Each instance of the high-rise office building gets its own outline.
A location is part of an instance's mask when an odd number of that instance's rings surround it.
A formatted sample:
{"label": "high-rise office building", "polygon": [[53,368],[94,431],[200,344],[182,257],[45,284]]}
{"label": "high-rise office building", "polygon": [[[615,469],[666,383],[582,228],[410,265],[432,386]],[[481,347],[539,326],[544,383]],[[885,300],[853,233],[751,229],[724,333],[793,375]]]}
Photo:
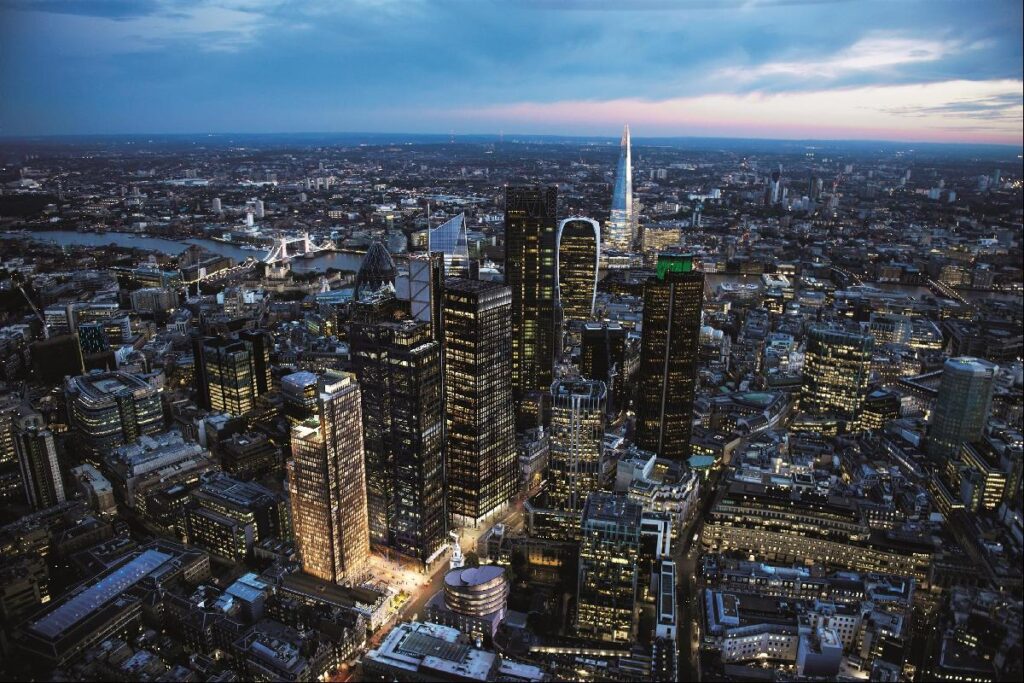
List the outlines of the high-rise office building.
{"label": "high-rise office building", "polygon": [[271,343],[266,333],[262,331],[241,331],[236,340],[219,336],[193,339],[195,385],[198,403],[203,407],[241,416],[254,408],[256,397],[265,393],[271,388],[269,351]]}
{"label": "high-rise office building", "polygon": [[506,188],[505,207],[505,283],[511,289],[512,305],[512,383],[517,400],[530,390],[548,391],[552,382],[556,343],[556,231],[557,187],[511,186]]}
{"label": "high-rise office building", "polygon": [[326,374],[319,385],[318,416],[291,429],[292,460],[288,464],[288,485],[291,505],[293,534],[302,560],[303,571],[325,581],[350,584],[361,578],[370,552],[361,410],[360,390],[354,374],[330,372]]}
{"label": "high-rise office building", "polygon": [[958,457],[963,443],[979,440],[984,432],[991,406],[994,379],[999,367],[989,361],[972,357],[949,358],[944,364],[938,393],[930,419],[927,442],[927,452],[934,458],[945,460]]}
{"label": "high-rise office building", "polygon": [[78,334],[81,351],[83,355],[88,355],[101,353],[107,350],[109,347],[104,323],[97,321],[82,322],[78,326]]}
{"label": "high-rise office building", "polygon": [[625,125],[620,144],[620,155],[616,171],[615,184],[613,192],[610,217],[606,225],[607,229],[605,242],[606,248],[624,251],[629,250],[635,237],[635,221],[632,191],[632,174],[630,134],[628,125]]}
{"label": "high-rise office building", "polygon": [[640,395],[638,400],[637,445],[662,457],[680,461],[689,458],[698,352],[698,344],[704,286],[704,274],[694,269],[692,255],[663,255],[658,258],[656,274],[645,283],[640,366]]}
{"label": "high-rise office building", "polygon": [[807,335],[807,343],[801,389],[800,407],[803,412],[819,417],[830,416],[846,421],[849,429],[854,429],[868,393],[874,338],[869,334],[823,325],[811,327]]}
{"label": "high-rise office building", "polygon": [[[627,373],[627,331],[617,322],[589,322],[584,325],[581,336],[579,365],[580,373],[583,377],[604,382],[608,390],[608,398],[606,402],[609,413],[620,411],[628,405],[630,389]],[[635,366],[635,343],[633,357]]]}
{"label": "high-rise office building", "polygon": [[558,296],[563,320],[587,321],[593,318],[597,289],[600,246],[600,229],[597,222],[588,218],[570,218],[561,221],[558,226],[556,259],[557,269]]}
{"label": "high-rise office building", "polygon": [[642,505],[625,497],[603,492],[591,494],[584,506],[579,560],[576,629],[579,635],[597,640],[630,643],[634,641],[637,628],[636,598],[638,579],[637,561],[641,543]]}
{"label": "high-rise office building", "polygon": [[444,371],[447,443],[446,470],[449,512],[455,517],[475,521],[500,508],[515,495],[517,481],[517,455],[514,430],[511,354],[512,339],[511,326],[512,295],[508,287],[493,282],[450,278],[445,282],[444,301]]}
{"label": "high-rise office building", "polygon": [[66,500],[62,476],[52,432],[35,426],[17,430],[14,436],[15,447],[27,501],[36,510],[52,507]]}
{"label": "high-rise office building", "polygon": [[425,562],[444,546],[446,539],[443,448],[443,406],[440,344],[432,338],[430,324],[404,320],[400,322],[353,322],[349,333],[353,368],[360,380],[370,537],[372,543],[389,546],[404,554]]}
{"label": "high-rise office building", "polygon": [[468,236],[465,218],[465,214],[461,213],[436,228],[428,229],[428,253],[439,252],[443,254],[445,270],[446,274],[451,277],[469,277],[469,259]]}
{"label": "high-rise office building", "polygon": [[551,388],[552,398],[548,478],[548,504],[551,508],[562,511],[581,512],[589,494],[600,490],[605,420],[606,385],[600,381],[582,379],[557,380]]}
{"label": "high-rise office building", "polygon": [[409,267],[409,298],[412,317],[416,320],[430,323],[431,336],[439,342],[443,339],[441,331],[443,292],[444,282],[446,275],[445,254],[438,252],[432,252],[428,254],[411,254],[408,259]]}
{"label": "high-rise office building", "polygon": [[154,387],[138,376],[122,372],[94,372],[68,379],[64,389],[71,429],[76,432],[76,444],[93,451],[103,453],[122,445],[133,443],[141,436],[154,434],[163,430],[163,410],[159,393]]}

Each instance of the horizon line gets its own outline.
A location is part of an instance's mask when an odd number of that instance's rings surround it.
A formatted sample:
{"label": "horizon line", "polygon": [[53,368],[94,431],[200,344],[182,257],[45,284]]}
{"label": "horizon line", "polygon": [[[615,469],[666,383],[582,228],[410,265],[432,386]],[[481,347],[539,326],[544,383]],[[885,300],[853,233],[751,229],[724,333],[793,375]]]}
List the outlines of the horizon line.
{"label": "horizon line", "polygon": [[[419,136],[446,138],[473,137],[495,138],[514,137],[557,138],[578,140],[597,139],[617,142],[621,136],[594,134],[588,135],[551,133],[499,132],[475,133],[386,131],[332,131],[208,132],[142,132],[92,133],[86,132],[70,133],[0,134],[0,141],[28,141],[42,139],[160,137],[219,137],[242,136],[312,136],[316,135]],[[710,140],[755,141],[789,143],[844,143],[952,146],[1024,149],[1024,143],[955,141],[912,140],[876,138],[801,138],[738,136],[666,135],[634,135],[631,130],[631,140]]]}

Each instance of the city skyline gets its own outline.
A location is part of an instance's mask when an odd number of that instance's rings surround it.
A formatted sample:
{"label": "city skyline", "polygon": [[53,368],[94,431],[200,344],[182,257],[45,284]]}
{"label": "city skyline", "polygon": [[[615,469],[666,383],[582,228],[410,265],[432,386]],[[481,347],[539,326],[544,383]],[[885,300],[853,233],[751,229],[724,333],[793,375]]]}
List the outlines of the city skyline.
{"label": "city skyline", "polygon": [[[1021,6],[1017,3],[907,3],[773,2],[675,3],[651,0],[626,7],[601,0],[568,2],[371,1],[293,5],[273,0],[209,0],[186,2],[8,2],[0,11],[0,53],[8,95],[0,106],[0,135],[214,133],[278,133],[312,131],[369,131],[436,134],[589,135],[615,131],[625,122],[647,136],[1022,144]],[[35,76],[41,69],[50,75],[44,88]]]}

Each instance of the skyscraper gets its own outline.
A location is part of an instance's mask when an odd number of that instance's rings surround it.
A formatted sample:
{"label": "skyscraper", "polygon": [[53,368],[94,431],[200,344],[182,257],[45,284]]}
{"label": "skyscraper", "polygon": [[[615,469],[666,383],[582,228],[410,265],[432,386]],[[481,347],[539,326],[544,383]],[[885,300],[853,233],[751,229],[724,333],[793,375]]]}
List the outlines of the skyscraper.
{"label": "skyscraper", "polygon": [[552,382],[556,340],[556,227],[557,187],[521,186],[506,188],[505,225],[505,284],[511,288],[512,318],[512,384],[517,399],[530,390],[548,391]]}
{"label": "skyscraper", "polygon": [[408,259],[409,269],[409,297],[412,316],[415,320],[429,322],[431,329],[431,336],[439,342],[443,339],[441,332],[443,288],[446,275],[445,256],[440,252],[432,252],[428,254],[410,254]]}
{"label": "skyscraper", "polygon": [[558,296],[564,320],[586,321],[593,317],[596,297],[600,248],[600,228],[595,220],[587,218],[570,218],[561,221],[558,226],[556,262],[557,268]]}
{"label": "skyscraper", "polygon": [[656,453],[662,457],[680,461],[689,458],[698,350],[698,344],[704,286],[704,274],[693,269],[693,255],[663,255],[658,258],[656,275],[645,282],[640,367],[640,394],[638,402],[637,443],[639,447]]}
{"label": "skyscraper", "polygon": [[135,442],[140,436],[158,433],[163,429],[163,411],[159,392],[141,377],[123,372],[95,372],[68,379],[65,386],[65,400],[67,405],[70,427],[76,432],[74,445],[99,453],[104,453],[116,447]]}
{"label": "skyscraper", "polygon": [[27,501],[36,510],[52,507],[66,500],[63,482],[52,432],[35,426],[30,426],[16,431],[14,438],[18,461]]}
{"label": "skyscraper", "polygon": [[428,230],[428,252],[442,252],[444,259],[445,270],[448,276],[455,277],[469,277],[469,260],[468,237],[464,212],[456,216],[437,227]]}
{"label": "skyscraper", "polygon": [[514,429],[511,356],[512,340],[512,295],[508,287],[493,282],[451,278],[445,282],[444,301],[444,370],[447,442],[446,473],[448,489],[448,505],[451,515],[465,520],[476,521],[508,502],[515,495],[517,479],[517,456]]}
{"label": "skyscraper", "polygon": [[319,386],[319,415],[300,425],[293,426],[291,434],[292,459],[288,464],[288,484],[291,504],[293,532],[302,561],[303,571],[326,581],[351,584],[361,578],[369,552],[369,539],[365,471],[359,386],[351,373],[332,373],[325,375]]}
{"label": "skyscraper", "polygon": [[633,387],[630,382],[629,372],[636,369],[636,345],[628,343],[628,332],[617,322],[589,322],[584,325],[581,336],[579,364],[580,372],[583,377],[605,382],[608,390],[607,408],[609,415],[622,410],[628,406]]}
{"label": "skyscraper", "polygon": [[823,325],[811,327],[808,333],[800,402],[801,410],[811,415],[835,417],[846,421],[849,429],[854,429],[868,392],[874,338],[870,335]]}
{"label": "skyscraper", "polygon": [[615,185],[613,192],[610,217],[607,223],[607,232],[605,241],[607,248],[625,251],[629,249],[634,238],[635,220],[633,208],[632,184],[631,146],[629,128],[626,124],[620,143],[620,155],[616,171]]}
{"label": "skyscraper", "polygon": [[551,390],[553,399],[550,434],[548,485],[548,499],[550,507],[557,510],[578,512],[582,510],[588,495],[600,489],[600,485],[605,419],[606,385],[600,381],[581,379],[555,381]]}
{"label": "skyscraper", "polygon": [[578,575],[576,629],[581,636],[606,641],[631,643],[635,639],[637,625],[636,596],[638,577],[637,560],[640,548],[642,505],[625,497],[599,491],[588,498],[583,512]]}
{"label": "skyscraper", "polygon": [[194,368],[197,392],[197,401],[210,409],[240,416],[252,409],[257,395],[254,358],[250,347],[240,340],[233,340],[220,337],[207,337],[198,340],[195,347],[199,351],[195,357]]}
{"label": "skyscraper", "polygon": [[353,298],[357,301],[366,295],[386,285],[394,286],[397,272],[393,259],[384,244],[378,241],[373,241],[360,265],[356,278]]}
{"label": "skyscraper", "polygon": [[443,421],[441,381],[441,346],[432,337],[429,323],[404,321],[400,322],[354,322],[350,329],[353,366],[360,381],[366,465],[367,493],[371,542],[392,547],[404,554],[425,562],[445,544],[446,524],[442,449]]}
{"label": "skyscraper", "polygon": [[932,457],[944,460],[959,457],[962,443],[980,440],[986,425],[991,406],[994,379],[999,367],[988,361],[972,357],[957,357],[946,360],[936,401],[931,415],[927,441],[927,451]]}

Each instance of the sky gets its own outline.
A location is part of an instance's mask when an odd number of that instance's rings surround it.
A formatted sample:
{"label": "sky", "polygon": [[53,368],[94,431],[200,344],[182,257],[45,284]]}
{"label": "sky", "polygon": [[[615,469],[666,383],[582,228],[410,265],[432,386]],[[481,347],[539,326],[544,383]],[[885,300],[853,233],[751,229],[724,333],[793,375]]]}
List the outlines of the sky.
{"label": "sky", "polygon": [[0,0],[0,135],[179,133],[387,132],[400,133],[614,135],[628,122],[635,137],[678,136],[801,139],[846,139],[1023,144],[1024,114],[1021,0],[223,0]]}

